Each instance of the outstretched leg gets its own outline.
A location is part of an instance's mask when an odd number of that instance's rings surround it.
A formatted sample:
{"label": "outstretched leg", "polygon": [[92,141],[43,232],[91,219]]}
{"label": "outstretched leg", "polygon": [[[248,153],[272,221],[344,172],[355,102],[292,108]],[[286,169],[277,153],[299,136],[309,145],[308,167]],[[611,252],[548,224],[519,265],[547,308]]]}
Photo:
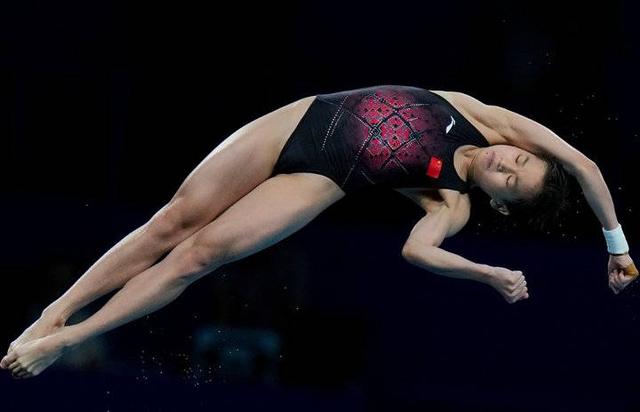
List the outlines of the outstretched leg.
{"label": "outstretched leg", "polygon": [[146,223],[132,232],[115,245],[88,269],[67,291],[44,310],[41,317],[9,345],[8,354],[18,345],[52,333],[62,327],[73,313],[104,294],[121,287],[130,279],[151,266],[165,253],[218,216],[231,205],[269,177],[282,147],[313,100],[312,96],[301,99],[258,118],[239,129],[222,142],[189,174],[171,200]]}
{"label": "outstretched leg", "polygon": [[35,376],[57,359],[65,349],[159,309],[169,303],[182,293],[186,287],[201,277],[226,263],[237,260],[257,252],[281,240],[303,227],[322,211],[345,195],[341,189],[327,177],[310,173],[296,173],[288,175],[278,175],[265,181],[225,211],[220,216],[174,248],[163,260],[132,279],[99,310],[83,322],[63,328],[57,333],[18,346],[13,354],[3,360],[4,365],[8,364],[15,377],[26,377]]}

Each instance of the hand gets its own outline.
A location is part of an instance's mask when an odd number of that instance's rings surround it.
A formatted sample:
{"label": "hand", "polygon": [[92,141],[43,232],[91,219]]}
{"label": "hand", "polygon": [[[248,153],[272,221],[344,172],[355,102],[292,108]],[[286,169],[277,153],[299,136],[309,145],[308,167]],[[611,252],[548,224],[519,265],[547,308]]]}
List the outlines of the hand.
{"label": "hand", "polygon": [[527,283],[522,271],[513,271],[503,267],[492,267],[489,284],[503,296],[507,302],[511,304],[521,300],[529,298]]}
{"label": "hand", "polygon": [[616,295],[638,277],[638,272],[633,262],[628,253],[620,256],[609,255],[608,269],[609,277],[609,286]]}

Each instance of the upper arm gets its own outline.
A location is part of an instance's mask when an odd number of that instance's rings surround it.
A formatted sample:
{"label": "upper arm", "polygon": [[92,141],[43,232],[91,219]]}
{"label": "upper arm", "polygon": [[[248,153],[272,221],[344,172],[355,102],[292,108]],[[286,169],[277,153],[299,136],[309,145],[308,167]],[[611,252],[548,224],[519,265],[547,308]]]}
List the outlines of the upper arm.
{"label": "upper arm", "polygon": [[524,116],[504,108],[500,108],[507,120],[507,127],[505,129],[505,137],[509,145],[517,146],[534,154],[544,154],[549,155],[557,159],[567,171],[573,174],[586,167],[596,165],[593,161],[572,146],[548,128],[541,124]]}
{"label": "upper arm", "polygon": [[430,246],[437,247],[441,245],[445,238],[451,237],[460,231],[468,221],[469,217],[469,210],[465,208],[463,213],[454,213],[453,209],[443,204],[435,210],[429,212],[414,225],[403,248],[403,255],[408,252],[411,248],[423,246]]}
{"label": "upper arm", "polygon": [[535,154],[545,154],[556,158],[566,170],[573,174],[586,166],[596,165],[589,158],[573,147],[548,128],[535,121],[501,106],[486,104],[471,96],[460,92],[448,92],[465,110],[479,122],[498,133],[507,144],[521,148]]}
{"label": "upper arm", "polygon": [[394,190],[402,194],[410,199],[419,206],[425,211],[428,211],[431,203],[428,197],[426,192],[418,189],[414,189],[394,188]]}

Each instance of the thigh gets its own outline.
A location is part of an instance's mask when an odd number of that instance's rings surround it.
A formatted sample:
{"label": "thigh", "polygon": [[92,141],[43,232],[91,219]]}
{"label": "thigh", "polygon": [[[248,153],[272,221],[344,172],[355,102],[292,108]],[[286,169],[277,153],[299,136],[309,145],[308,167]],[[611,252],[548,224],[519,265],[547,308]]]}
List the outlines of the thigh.
{"label": "thigh", "polygon": [[201,270],[197,276],[201,276],[213,270],[222,264],[234,261],[255,253],[276,243],[303,227],[329,206],[346,195],[337,184],[325,176],[312,173],[278,174],[266,180],[249,193],[226,210],[219,216],[176,247],[172,252],[179,255],[185,253],[199,257],[201,266],[206,266],[206,270]]}
{"label": "thigh", "polygon": [[169,203],[179,200],[178,217],[181,226],[199,228],[212,220],[222,212],[265,180],[270,176],[279,154],[287,139],[291,134],[313,99],[313,96],[303,98],[260,117],[245,125],[233,133],[214,148],[194,169],[185,179]]}

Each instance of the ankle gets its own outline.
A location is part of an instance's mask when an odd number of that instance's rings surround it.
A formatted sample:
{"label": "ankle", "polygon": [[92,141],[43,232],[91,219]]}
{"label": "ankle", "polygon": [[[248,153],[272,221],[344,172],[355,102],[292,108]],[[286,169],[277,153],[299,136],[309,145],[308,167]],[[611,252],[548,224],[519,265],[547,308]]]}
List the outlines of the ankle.
{"label": "ankle", "polygon": [[53,308],[46,308],[41,315],[41,319],[45,319],[46,321],[50,323],[54,326],[61,327],[65,326],[66,321],[68,320],[68,316],[62,311],[57,310]]}
{"label": "ankle", "polygon": [[85,341],[88,337],[84,332],[81,324],[73,324],[75,325],[65,326],[55,333],[61,341],[62,345],[65,350],[69,350]]}

